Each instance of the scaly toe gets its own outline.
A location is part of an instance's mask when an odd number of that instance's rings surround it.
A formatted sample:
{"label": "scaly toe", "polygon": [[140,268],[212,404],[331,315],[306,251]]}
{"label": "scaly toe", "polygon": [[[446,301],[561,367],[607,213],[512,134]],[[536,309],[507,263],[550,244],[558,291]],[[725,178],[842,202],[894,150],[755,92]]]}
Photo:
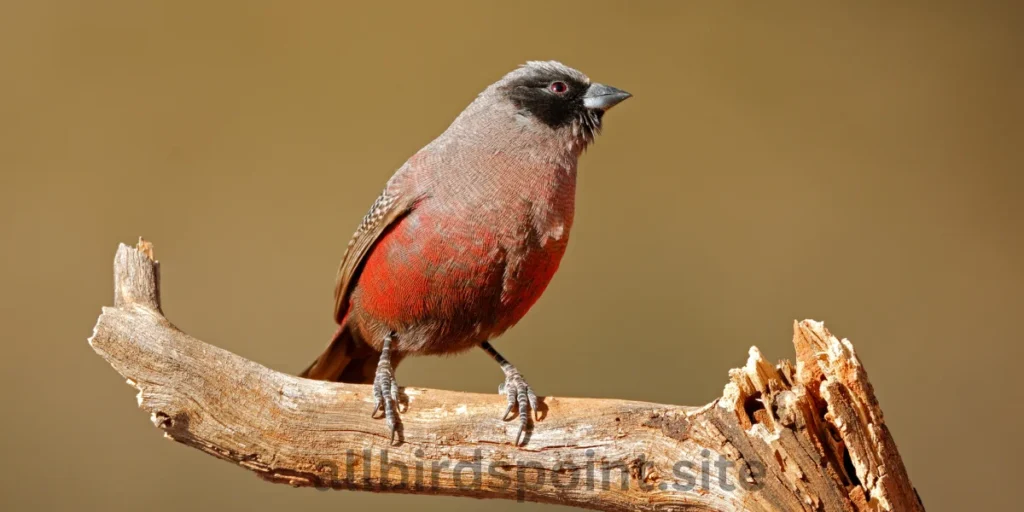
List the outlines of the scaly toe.
{"label": "scaly toe", "polygon": [[399,424],[398,397],[398,386],[390,366],[381,365],[378,369],[373,383],[374,409],[370,416],[378,420],[381,416],[376,416],[377,410],[383,410],[383,416],[390,435],[390,443],[394,444]]}
{"label": "scaly toe", "polygon": [[518,414],[520,424],[513,442],[518,446],[521,438],[525,441],[524,433],[530,425],[531,410],[537,415],[538,401],[536,395],[518,371],[511,369],[506,372],[506,380],[499,388],[499,392],[506,395],[508,405],[503,416],[503,420],[507,421],[515,418],[509,414],[516,410]]}

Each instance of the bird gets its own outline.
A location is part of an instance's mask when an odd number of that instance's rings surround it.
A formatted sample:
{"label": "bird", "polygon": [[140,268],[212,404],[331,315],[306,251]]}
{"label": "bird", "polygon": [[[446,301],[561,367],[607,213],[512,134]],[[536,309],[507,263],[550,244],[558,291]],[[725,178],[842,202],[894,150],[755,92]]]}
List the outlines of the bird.
{"label": "bird", "polygon": [[508,399],[503,420],[520,419],[513,444],[517,446],[530,421],[530,410],[537,414],[538,397],[517,368],[495,349],[490,342],[516,324],[540,297],[554,275],[565,252],[574,217],[578,159],[599,134],[605,112],[632,94],[591,80],[581,72],[556,61],[530,61],[509,72],[478,95],[439,136],[415,153],[394,173],[359,224],[344,253],[336,276],[334,317],[338,327],[324,352],[299,376],[311,379],[374,385],[372,418],[384,418],[393,445],[400,422],[396,367],[406,356],[454,354],[479,347],[497,362],[505,377],[498,391]]}

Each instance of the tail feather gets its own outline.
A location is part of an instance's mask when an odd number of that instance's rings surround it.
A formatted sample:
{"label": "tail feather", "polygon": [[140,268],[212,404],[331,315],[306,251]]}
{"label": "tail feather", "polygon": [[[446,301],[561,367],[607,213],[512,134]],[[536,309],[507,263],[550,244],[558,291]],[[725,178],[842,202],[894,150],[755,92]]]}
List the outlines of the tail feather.
{"label": "tail feather", "polygon": [[347,326],[345,322],[342,322],[327,348],[310,366],[298,376],[318,380],[368,384],[373,382],[376,367],[379,354],[371,347],[357,338]]}

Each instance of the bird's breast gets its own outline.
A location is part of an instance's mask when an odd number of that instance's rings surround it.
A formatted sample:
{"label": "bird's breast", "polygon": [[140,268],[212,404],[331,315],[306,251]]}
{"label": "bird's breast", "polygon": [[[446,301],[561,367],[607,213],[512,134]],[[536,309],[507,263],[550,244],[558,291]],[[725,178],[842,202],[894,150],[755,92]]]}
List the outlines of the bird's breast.
{"label": "bird's breast", "polygon": [[544,179],[507,179],[489,182],[466,183],[453,189],[437,188],[382,236],[367,258],[352,298],[356,309],[399,331],[415,332],[421,352],[447,352],[469,347],[500,334],[519,321],[539,298],[555,273],[565,251],[573,220],[575,189],[575,169],[556,168]]}

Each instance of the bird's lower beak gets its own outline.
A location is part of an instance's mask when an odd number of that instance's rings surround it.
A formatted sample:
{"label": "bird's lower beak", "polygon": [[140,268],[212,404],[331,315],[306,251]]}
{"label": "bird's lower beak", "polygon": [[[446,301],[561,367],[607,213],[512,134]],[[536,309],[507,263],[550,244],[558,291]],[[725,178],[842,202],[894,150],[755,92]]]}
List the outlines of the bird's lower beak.
{"label": "bird's lower beak", "polygon": [[631,96],[628,92],[606,85],[598,83],[593,83],[587,90],[583,97],[584,106],[589,109],[600,110],[607,110]]}

